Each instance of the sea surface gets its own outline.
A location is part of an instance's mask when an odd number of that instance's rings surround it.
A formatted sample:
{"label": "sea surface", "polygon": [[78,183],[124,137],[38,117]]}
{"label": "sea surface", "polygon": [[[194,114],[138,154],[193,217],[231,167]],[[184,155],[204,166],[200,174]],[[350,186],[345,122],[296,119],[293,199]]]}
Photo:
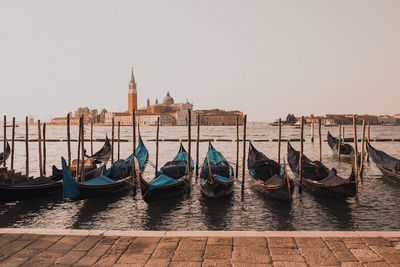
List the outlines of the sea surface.
{"label": "sea surface", "polygon": [[[360,184],[358,197],[343,199],[327,198],[312,195],[295,187],[292,201],[281,201],[268,199],[250,189],[247,168],[244,190],[241,190],[241,165],[239,169],[239,178],[236,183],[234,193],[226,199],[208,199],[202,196],[197,179],[193,178],[191,194],[175,199],[147,204],[142,200],[140,191],[77,201],[65,199],[58,196],[7,203],[0,203],[0,227],[91,229],[142,230],[333,230],[400,230],[400,182],[387,180],[381,174],[372,161],[365,165],[364,180]],[[235,166],[236,161],[236,127],[222,126],[217,127],[205,126],[201,128],[201,138],[217,140],[212,144]],[[270,140],[277,139],[278,131],[277,127],[261,123],[250,123],[247,128],[247,139],[252,140],[255,147],[273,159],[277,159],[278,143]],[[325,141],[328,129],[334,136],[338,135],[338,127],[322,127],[322,140],[323,163],[330,168],[336,167],[339,176],[346,177],[350,176],[351,166],[346,162],[339,162]],[[53,164],[60,167],[61,163],[60,158],[67,155],[67,142],[48,142],[46,167],[49,172]],[[400,126],[371,126],[371,139],[380,138],[400,138]],[[318,136],[315,128],[315,142],[311,143],[311,127],[307,126],[305,130],[304,154],[311,159],[318,159]],[[179,149],[179,142],[160,142],[159,149],[160,153],[159,166],[172,159]],[[150,153],[150,161],[155,162],[155,127],[140,127],[141,134]],[[160,139],[187,139],[187,127],[166,127],[160,127]],[[132,127],[121,127],[121,138],[130,141],[121,143],[121,159],[130,155],[132,147]],[[400,142],[372,142],[375,147],[384,151],[395,157],[400,158]],[[25,142],[16,142],[15,169],[25,173]],[[30,175],[38,176],[38,143],[37,142],[30,142]],[[47,126],[47,139],[66,139],[66,126]],[[299,138],[301,129],[291,126],[284,126],[282,130],[282,139]],[[111,127],[103,126],[95,126],[94,137],[99,139],[111,134]],[[204,159],[208,146],[208,142],[200,142],[200,165]],[[148,165],[144,175],[145,179],[150,180],[154,177],[154,168]],[[16,138],[24,139],[25,127],[16,127]],[[31,126],[29,130],[30,139],[37,139],[37,126]],[[353,126],[345,126],[345,134],[347,138],[353,137]],[[282,142],[281,151],[282,159],[286,159],[286,142]],[[77,142],[72,142],[73,157],[77,155]],[[94,151],[101,147],[104,142],[94,142]],[[194,160],[196,155],[195,142],[192,142],[192,156]],[[74,125],[72,129],[72,138],[76,138],[78,130]],[[300,142],[291,142],[294,148],[299,150]],[[192,127],[192,138],[196,138],[196,127]],[[361,126],[357,128],[359,138],[361,138]],[[86,137],[89,137],[90,128],[86,127]],[[9,139],[11,137],[11,129],[7,127]],[[87,142],[85,146],[90,153],[90,146]],[[242,153],[242,142],[240,148],[240,164]],[[115,148],[115,158],[119,157]],[[242,128],[239,137],[242,138]]]}

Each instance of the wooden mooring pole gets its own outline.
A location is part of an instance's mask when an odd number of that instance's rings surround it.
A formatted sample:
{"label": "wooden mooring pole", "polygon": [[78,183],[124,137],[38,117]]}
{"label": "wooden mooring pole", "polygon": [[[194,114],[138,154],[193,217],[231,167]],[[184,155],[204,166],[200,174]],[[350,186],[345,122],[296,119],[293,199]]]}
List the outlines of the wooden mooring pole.
{"label": "wooden mooring pole", "polygon": [[118,146],[117,155],[117,159],[120,160],[120,121],[118,121],[118,126],[117,133],[118,137],[117,135],[118,139]]}
{"label": "wooden mooring pole", "polygon": [[43,126],[42,130],[43,132],[43,166],[42,164],[43,168],[43,175],[47,174],[46,173],[46,162],[47,160],[46,156],[47,158],[46,143],[46,123],[44,123]]}
{"label": "wooden mooring pole", "polygon": [[82,125],[82,117],[80,117],[79,120],[78,137],[78,147],[77,156],[76,173],[76,181],[79,181],[80,159],[80,153],[81,137],[82,129],[81,131]]}
{"label": "wooden mooring pole", "polygon": [[85,172],[85,156],[84,141],[85,143],[84,134],[84,118],[82,114],[82,119],[81,136],[81,151],[82,157],[81,173],[80,178],[81,182],[84,182],[85,180],[84,174]]}
{"label": "wooden mooring pole", "polygon": [[338,125],[339,129],[339,136],[338,151],[338,158],[340,162],[341,154],[341,142],[342,144],[341,135],[341,124]]}
{"label": "wooden mooring pole", "polygon": [[365,124],[365,120],[363,120],[362,136],[361,145],[361,157],[360,162],[359,175],[362,182],[363,182],[363,171],[364,159],[364,155],[365,149],[364,151],[365,134],[365,130],[366,126]]}
{"label": "wooden mooring pole", "polygon": [[311,124],[312,128],[311,141],[313,144],[314,140],[314,121],[312,121],[312,126]]}
{"label": "wooden mooring pole", "polygon": [[133,181],[136,185],[137,183],[137,176],[135,163],[136,151],[136,118],[135,111],[133,108],[132,115],[132,153],[133,175]]}
{"label": "wooden mooring pole", "polygon": [[191,111],[192,110],[188,109],[187,120],[187,125],[188,143],[187,160],[187,173],[190,178],[191,172],[191,162],[190,158],[191,154]]}
{"label": "wooden mooring pole", "polygon": [[111,160],[111,164],[115,163],[114,162],[114,116],[112,119],[112,147]]}
{"label": "wooden mooring pole", "polygon": [[353,115],[353,120],[354,140],[354,159],[355,171],[356,186],[357,196],[358,194],[358,158],[357,139],[357,133],[356,124],[357,120],[356,115]]}
{"label": "wooden mooring pole", "polygon": [[11,169],[14,169],[14,161],[15,151],[14,153],[15,147],[15,117],[13,117],[12,124],[12,137],[11,154]]}
{"label": "wooden mooring pole", "polygon": [[199,147],[200,131],[200,115],[197,115],[197,128],[196,145],[196,177],[198,176],[199,162]]}
{"label": "wooden mooring pole", "polygon": [[237,115],[236,120],[236,168],[235,172],[236,174],[236,178],[238,178],[239,164],[239,118]]}
{"label": "wooden mooring pole", "polygon": [[243,146],[242,163],[242,189],[245,183],[245,168],[246,150],[246,129],[247,119],[247,115],[244,115],[243,120]]}
{"label": "wooden mooring pole", "polygon": [[42,156],[41,135],[41,123],[39,119],[37,123],[38,127],[38,146],[39,162],[39,170],[40,176],[43,176],[43,169],[42,165],[43,161],[42,160]]}
{"label": "wooden mooring pole", "polygon": [[68,160],[68,165],[70,168],[71,164],[71,148],[70,131],[70,113],[68,113],[67,116],[67,144]]}
{"label": "wooden mooring pole", "polygon": [[319,146],[319,161],[322,162],[322,146],[321,131],[321,120],[319,117],[318,122],[318,130]]}
{"label": "wooden mooring pole", "polygon": [[156,138],[156,158],[155,167],[156,165],[155,169],[156,173],[158,172],[158,168],[159,152],[159,131],[160,121],[160,117],[157,117],[157,121]]}
{"label": "wooden mooring pole", "polygon": [[90,143],[91,151],[91,155],[93,155],[93,138],[94,128],[94,124],[93,120],[91,120],[91,124],[90,131],[91,129],[90,134]]}
{"label": "wooden mooring pole", "polygon": [[29,128],[28,122],[29,124],[28,117],[29,116],[26,116],[25,135],[25,141],[26,163],[26,174],[27,180],[29,177],[29,139],[28,141],[29,135],[29,131],[28,126]]}
{"label": "wooden mooring pole", "polygon": [[278,164],[280,167],[280,160],[281,144],[281,118],[279,118],[278,123]]}
{"label": "wooden mooring pole", "polygon": [[7,142],[7,138],[6,121],[6,115],[4,115],[4,119],[3,124],[4,122],[3,131],[4,129],[3,140],[3,155],[4,159],[3,164],[4,168],[6,165],[6,159],[5,154],[6,156]]}
{"label": "wooden mooring pole", "polygon": [[[367,138],[369,144],[370,142],[370,123],[368,123],[368,137]],[[369,164],[369,153],[367,157],[367,161]]]}
{"label": "wooden mooring pole", "polygon": [[300,137],[300,149],[299,166],[299,174],[298,172],[299,179],[299,183],[302,184],[302,170],[303,152],[303,139],[304,121],[304,116],[302,116],[301,119]]}

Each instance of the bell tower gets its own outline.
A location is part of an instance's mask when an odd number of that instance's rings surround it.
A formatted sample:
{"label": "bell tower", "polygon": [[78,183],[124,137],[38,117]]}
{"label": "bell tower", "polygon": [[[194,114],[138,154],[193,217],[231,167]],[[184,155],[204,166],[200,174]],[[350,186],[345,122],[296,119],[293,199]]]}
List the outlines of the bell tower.
{"label": "bell tower", "polygon": [[131,74],[131,79],[128,85],[128,110],[129,114],[133,114],[133,110],[137,110],[137,88],[136,90],[137,85],[135,81],[133,70],[133,68],[132,67]]}

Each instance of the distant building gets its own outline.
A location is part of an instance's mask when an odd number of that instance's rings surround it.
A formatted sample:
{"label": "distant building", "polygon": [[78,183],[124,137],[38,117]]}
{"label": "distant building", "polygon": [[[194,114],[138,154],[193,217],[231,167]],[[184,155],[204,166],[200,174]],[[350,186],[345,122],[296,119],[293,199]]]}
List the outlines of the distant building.
{"label": "distant building", "polygon": [[210,110],[198,110],[194,111],[195,115],[200,115],[200,125],[236,125],[237,118],[239,118],[239,124],[242,125],[243,123],[243,113],[239,111],[226,111],[217,109],[214,109]]}

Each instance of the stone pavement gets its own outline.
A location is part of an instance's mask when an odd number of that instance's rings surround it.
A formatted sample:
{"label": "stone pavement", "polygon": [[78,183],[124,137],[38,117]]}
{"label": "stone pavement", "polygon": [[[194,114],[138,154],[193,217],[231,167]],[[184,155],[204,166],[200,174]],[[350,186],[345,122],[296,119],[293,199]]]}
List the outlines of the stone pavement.
{"label": "stone pavement", "polygon": [[141,232],[48,230],[0,229],[0,266],[158,266],[182,266],[186,267],[197,266],[350,266],[400,266],[400,232],[220,232]]}

